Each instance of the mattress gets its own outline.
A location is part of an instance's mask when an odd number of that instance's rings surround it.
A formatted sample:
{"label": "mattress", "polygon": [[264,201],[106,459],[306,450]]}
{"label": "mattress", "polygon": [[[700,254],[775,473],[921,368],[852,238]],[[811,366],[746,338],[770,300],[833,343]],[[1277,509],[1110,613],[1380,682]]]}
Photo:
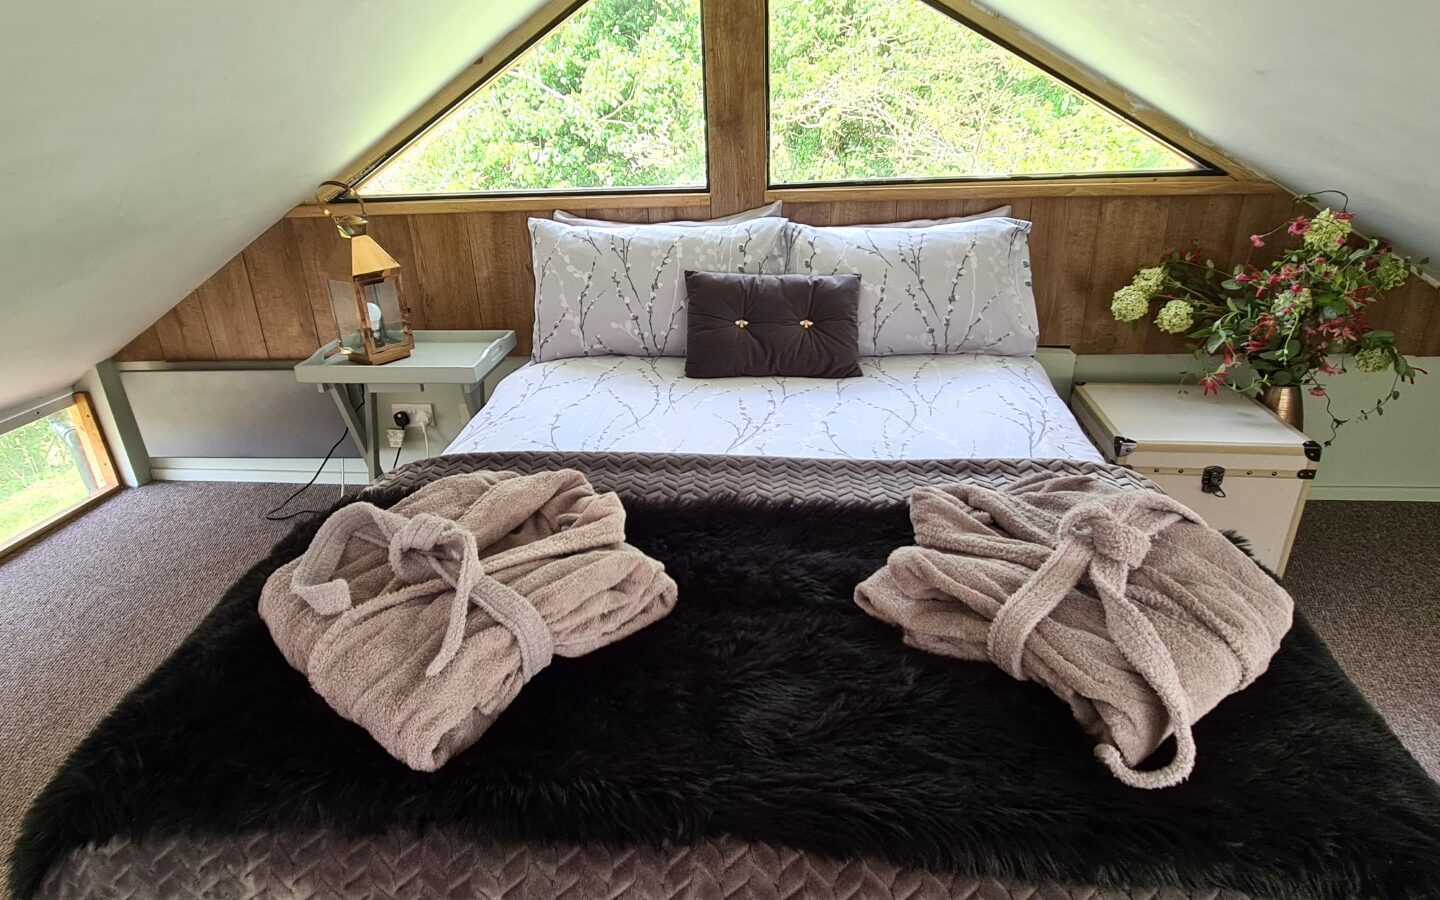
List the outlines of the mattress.
{"label": "mattress", "polygon": [[862,359],[863,377],[847,379],[765,378],[686,379],[682,358],[591,357],[528,364],[503,380],[488,403],[446,449],[445,454],[522,450],[679,453],[842,459],[1004,459],[1037,458],[1101,461],[1098,455],[1034,358],[975,355],[873,357]]}

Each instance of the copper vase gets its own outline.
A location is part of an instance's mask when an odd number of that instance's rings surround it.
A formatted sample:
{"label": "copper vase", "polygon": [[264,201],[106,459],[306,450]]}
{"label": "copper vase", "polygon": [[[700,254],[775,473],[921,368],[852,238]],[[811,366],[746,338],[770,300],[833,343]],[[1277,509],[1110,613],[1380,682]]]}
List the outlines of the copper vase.
{"label": "copper vase", "polygon": [[1297,384],[1283,386],[1269,386],[1263,389],[1259,397],[1260,402],[1272,411],[1279,419],[1300,431],[1304,429],[1303,397]]}

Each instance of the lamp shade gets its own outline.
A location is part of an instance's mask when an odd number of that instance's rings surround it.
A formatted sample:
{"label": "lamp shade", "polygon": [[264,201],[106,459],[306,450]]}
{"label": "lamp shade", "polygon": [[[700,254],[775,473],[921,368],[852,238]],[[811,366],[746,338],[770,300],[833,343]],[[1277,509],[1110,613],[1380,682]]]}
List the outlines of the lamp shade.
{"label": "lamp shade", "polygon": [[352,262],[352,278],[376,276],[400,269],[399,263],[365,233],[350,238]]}

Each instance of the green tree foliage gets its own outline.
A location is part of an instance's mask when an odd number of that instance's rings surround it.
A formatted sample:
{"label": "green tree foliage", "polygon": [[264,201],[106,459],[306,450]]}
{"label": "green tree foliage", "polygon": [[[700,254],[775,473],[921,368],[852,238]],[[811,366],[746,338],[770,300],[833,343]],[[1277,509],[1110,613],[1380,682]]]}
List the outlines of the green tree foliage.
{"label": "green tree foliage", "polygon": [[364,186],[365,193],[445,193],[479,191],[691,186],[705,185],[705,133],[699,0],[593,0],[535,45],[509,69],[460,106],[443,123]]}
{"label": "green tree foliage", "polygon": [[917,0],[770,0],[771,178],[778,183],[1177,169],[1190,168],[1186,160],[1086,99],[1031,64]]}
{"label": "green tree foliage", "polygon": [[[917,0],[770,0],[771,179],[777,183],[1187,169],[1187,160],[1087,100],[1030,64]],[[706,177],[703,71],[699,0],[592,0],[361,186],[369,195],[702,186]]]}
{"label": "green tree foliage", "polygon": [[88,492],[81,476],[67,436],[75,427],[67,412],[62,411],[0,435],[0,542],[83,499]]}

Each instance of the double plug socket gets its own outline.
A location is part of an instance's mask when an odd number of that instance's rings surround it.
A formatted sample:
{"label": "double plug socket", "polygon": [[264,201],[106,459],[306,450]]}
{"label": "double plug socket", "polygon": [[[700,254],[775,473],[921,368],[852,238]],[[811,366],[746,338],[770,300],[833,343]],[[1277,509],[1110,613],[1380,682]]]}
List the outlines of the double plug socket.
{"label": "double plug socket", "polygon": [[429,404],[392,404],[392,417],[395,427],[387,429],[386,434],[388,446],[392,448],[399,448],[403,446],[407,428],[411,426],[428,427],[433,422],[433,407]]}
{"label": "double plug socket", "polygon": [[433,424],[433,408],[431,404],[406,404],[398,403],[391,406],[392,418],[396,426],[402,429],[412,425],[422,427],[426,427]]}

